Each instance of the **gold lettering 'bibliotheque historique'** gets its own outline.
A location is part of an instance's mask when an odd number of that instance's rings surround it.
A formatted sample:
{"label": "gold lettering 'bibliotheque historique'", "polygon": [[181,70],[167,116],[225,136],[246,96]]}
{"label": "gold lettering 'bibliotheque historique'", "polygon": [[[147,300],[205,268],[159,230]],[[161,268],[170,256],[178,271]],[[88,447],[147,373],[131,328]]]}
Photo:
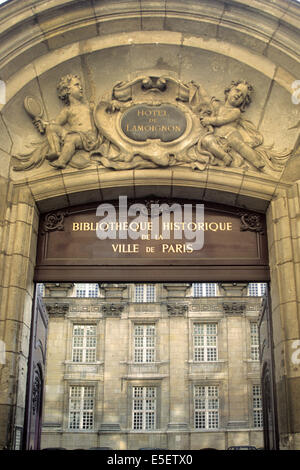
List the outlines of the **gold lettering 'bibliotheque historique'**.
{"label": "gold lettering 'bibliotheque historique'", "polygon": [[[79,231],[116,230],[130,230],[138,232],[139,231],[152,230],[153,222],[143,222],[139,223],[135,222],[113,222],[109,223],[105,222],[73,222],[72,227],[73,232]],[[220,231],[232,231],[232,222],[184,222],[170,222],[162,224],[162,230],[182,230],[187,229],[193,231],[209,231],[213,232]]]}

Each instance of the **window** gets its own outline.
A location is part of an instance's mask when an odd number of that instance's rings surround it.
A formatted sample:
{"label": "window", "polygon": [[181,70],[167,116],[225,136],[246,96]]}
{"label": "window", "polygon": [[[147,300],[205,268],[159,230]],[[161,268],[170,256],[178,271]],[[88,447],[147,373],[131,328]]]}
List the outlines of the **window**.
{"label": "window", "polygon": [[250,344],[251,349],[250,354],[251,359],[257,361],[259,360],[259,340],[258,327],[257,323],[253,322],[250,323],[251,346]]}
{"label": "window", "polygon": [[69,393],[69,429],[77,430],[88,430],[93,429],[94,421],[94,404],[95,386],[71,386]]}
{"label": "window", "polygon": [[261,389],[260,385],[253,385],[252,390],[252,395],[253,415],[253,424],[255,428],[261,428],[263,425],[262,403],[261,394]]}
{"label": "window", "polygon": [[154,430],[156,427],[156,387],[149,387],[147,386],[143,387],[137,386],[139,387],[133,387],[133,409],[132,424],[133,430]]}
{"label": "window", "polygon": [[140,303],[145,302],[149,303],[151,302],[155,302],[156,298],[155,285],[153,284],[136,284],[135,287],[135,297],[134,295],[135,302],[139,302]]}
{"label": "window", "polygon": [[193,339],[194,341],[194,361],[198,362],[203,361],[217,361],[217,323],[194,323]]}
{"label": "window", "polygon": [[37,293],[39,296],[44,297],[45,295],[45,287],[43,283],[37,283],[36,285]]}
{"label": "window", "polygon": [[194,388],[194,425],[196,429],[217,429],[219,426],[219,391],[218,386],[203,386],[196,385]]}
{"label": "window", "polygon": [[262,296],[265,294],[267,285],[266,283],[249,283],[248,286],[248,295],[251,296]]}
{"label": "window", "polygon": [[98,297],[99,295],[99,285],[96,283],[86,283],[88,284],[81,283],[77,283],[79,284],[75,284],[75,286],[76,294],[75,292],[76,297]]}
{"label": "window", "polygon": [[23,428],[19,426],[16,426],[15,428],[14,441],[14,445],[13,449],[16,450],[21,450],[22,448],[22,434]]}
{"label": "window", "polygon": [[217,296],[217,284],[215,283],[193,283],[192,286],[192,296],[195,297]]}
{"label": "window", "polygon": [[141,363],[150,363],[155,361],[155,325],[134,325],[134,362]]}
{"label": "window", "polygon": [[96,325],[74,325],[73,328],[72,356],[72,362],[94,362],[96,359]]}

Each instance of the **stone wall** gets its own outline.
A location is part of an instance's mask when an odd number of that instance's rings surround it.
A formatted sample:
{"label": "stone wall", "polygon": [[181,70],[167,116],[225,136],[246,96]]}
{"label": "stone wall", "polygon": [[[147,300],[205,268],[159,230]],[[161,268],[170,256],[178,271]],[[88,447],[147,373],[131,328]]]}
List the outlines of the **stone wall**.
{"label": "stone wall", "polygon": [[[219,202],[268,213],[268,224],[276,362],[275,366],[280,400],[279,421],[282,448],[299,448],[299,430],[297,401],[299,393],[299,366],[289,359],[299,336],[299,262],[298,256],[299,178],[298,136],[299,106],[293,85],[299,78],[299,4],[293,0],[266,0],[194,1],[182,2],[174,0],[156,2],[128,0],[123,2],[99,1],[74,1],[14,0],[0,7],[1,39],[0,78],[5,84],[5,103],[0,103],[0,267],[0,290],[1,294],[0,340],[4,342],[6,350],[6,364],[1,364],[0,447],[13,447],[14,426],[23,422],[29,331],[37,230],[39,213],[80,203],[116,198],[121,192],[131,197],[156,196],[197,198],[204,201]],[[118,82],[129,80],[141,74],[168,75],[184,82],[194,81],[203,84],[210,95],[222,100],[224,88],[233,80],[244,78],[253,84],[255,91],[252,102],[244,115],[263,135],[267,147],[274,142],[274,148],[281,152],[286,148],[292,152],[284,172],[270,174],[238,168],[210,167],[197,172],[181,167],[115,171],[95,165],[83,170],[68,167],[62,171],[53,168],[46,161],[40,166],[26,172],[15,172],[12,156],[27,151],[26,145],[43,140],[23,107],[25,97],[33,96],[42,103],[45,119],[55,119],[62,106],[57,96],[56,85],[59,78],[69,72],[81,75],[88,101],[96,102]]]}

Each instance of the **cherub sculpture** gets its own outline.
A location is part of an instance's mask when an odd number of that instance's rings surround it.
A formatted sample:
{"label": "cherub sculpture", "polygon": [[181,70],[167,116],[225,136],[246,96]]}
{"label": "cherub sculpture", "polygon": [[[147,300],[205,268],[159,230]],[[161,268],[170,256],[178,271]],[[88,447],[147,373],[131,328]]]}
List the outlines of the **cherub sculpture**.
{"label": "cherub sculpture", "polygon": [[202,146],[216,157],[224,161],[226,166],[231,165],[232,159],[228,151],[230,148],[234,150],[258,169],[262,169],[265,164],[257,152],[244,141],[243,137],[239,131],[238,126],[241,118],[241,114],[251,102],[251,94],[253,90],[252,86],[245,81],[233,82],[231,86],[225,90],[225,102],[221,103],[216,100],[211,100],[211,109],[212,111],[210,116],[203,116],[199,119],[204,127],[213,126],[215,133],[208,133],[202,140]]}
{"label": "cherub sculpture", "polygon": [[75,75],[69,74],[62,77],[59,81],[57,86],[58,96],[63,102],[64,106],[56,118],[51,121],[47,121],[43,120],[40,113],[36,116],[25,106],[29,114],[32,115],[34,125],[41,134],[46,136],[46,141],[41,144],[37,144],[35,150],[25,157],[16,157],[20,162],[15,169],[29,169],[40,165],[46,158],[52,166],[58,169],[62,169],[66,167],[77,151],[83,151],[89,153],[96,149],[101,144],[102,140],[97,131],[94,122],[91,106],[84,101],[83,94],[83,90],[80,78]]}
{"label": "cherub sculpture", "polygon": [[268,148],[262,145],[264,140],[261,134],[250,121],[244,119],[242,115],[251,102],[251,96],[253,92],[253,87],[245,80],[232,81],[230,86],[225,89],[225,101],[221,102],[214,97],[209,98],[207,94],[201,85],[192,84],[195,89],[194,96],[193,111],[199,115],[200,122],[207,132],[200,137],[197,147],[200,160],[203,151],[211,155],[210,164],[237,167],[244,166],[256,169],[260,171],[269,170],[280,170],[284,164],[289,152],[278,153],[272,150],[272,146]]}
{"label": "cherub sculpture", "polygon": [[[17,161],[14,170],[29,170],[39,167],[46,161],[55,169],[64,169],[67,165],[81,170],[92,164],[116,170],[183,166],[198,170],[204,170],[210,166],[232,167],[274,174],[282,171],[291,152],[276,153],[271,147],[263,146],[264,138],[251,121],[244,119],[243,114],[251,102],[253,87],[245,80],[234,81],[225,90],[225,102],[209,97],[201,85],[193,82],[185,84],[174,78],[150,77],[141,76],[127,82],[115,85],[111,93],[105,95],[94,109],[84,99],[81,81],[77,75],[68,74],[60,78],[57,88],[58,96],[65,105],[54,120],[49,121],[43,120],[43,110],[41,104],[34,97],[26,97],[24,101],[25,109],[31,117],[36,128],[43,137],[41,141],[35,144],[27,155],[14,156]],[[153,106],[154,110],[165,103],[174,108],[172,114],[164,113],[157,125],[162,129],[168,125],[171,118],[178,112],[188,124],[180,137],[164,141],[161,137],[145,136],[140,140],[126,136],[120,124],[127,111],[136,106]],[[139,117],[135,116],[135,122],[139,125]]]}

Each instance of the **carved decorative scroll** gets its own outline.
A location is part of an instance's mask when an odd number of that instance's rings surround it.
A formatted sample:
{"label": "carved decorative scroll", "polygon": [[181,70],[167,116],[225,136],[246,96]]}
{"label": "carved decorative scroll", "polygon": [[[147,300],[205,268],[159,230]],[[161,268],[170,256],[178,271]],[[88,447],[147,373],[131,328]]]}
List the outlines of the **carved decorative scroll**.
{"label": "carved decorative scroll", "polygon": [[102,311],[106,317],[120,317],[122,312],[124,309],[124,305],[122,304],[106,304],[102,306]]}
{"label": "carved decorative scroll", "polygon": [[42,385],[39,370],[38,372],[38,368],[35,372],[35,377],[33,382],[32,391],[32,415],[36,415],[38,411],[40,406],[40,402],[42,387]]}
{"label": "carved decorative scroll", "polygon": [[53,316],[54,315],[62,316],[69,312],[69,304],[63,303],[57,303],[53,304],[46,304],[46,309],[48,314]]}
{"label": "carved decorative scroll", "polygon": [[188,305],[184,304],[177,304],[175,305],[171,304],[167,304],[167,309],[169,316],[184,316],[185,314],[188,310]]}
{"label": "carved decorative scroll", "polygon": [[223,305],[224,312],[228,315],[243,315],[245,312],[246,308],[246,304],[243,302],[224,302]]}
{"label": "carved decorative scroll", "polygon": [[62,231],[64,230],[64,220],[68,213],[67,211],[55,211],[57,212],[53,212],[46,214],[42,222],[41,233],[44,234],[48,232],[57,231],[55,230]]}
{"label": "carved decorative scroll", "polygon": [[243,231],[250,231],[257,232],[263,234],[264,234],[264,226],[262,216],[259,214],[250,213],[246,212],[241,212],[243,213],[239,213],[241,222],[241,225],[240,230]]}

